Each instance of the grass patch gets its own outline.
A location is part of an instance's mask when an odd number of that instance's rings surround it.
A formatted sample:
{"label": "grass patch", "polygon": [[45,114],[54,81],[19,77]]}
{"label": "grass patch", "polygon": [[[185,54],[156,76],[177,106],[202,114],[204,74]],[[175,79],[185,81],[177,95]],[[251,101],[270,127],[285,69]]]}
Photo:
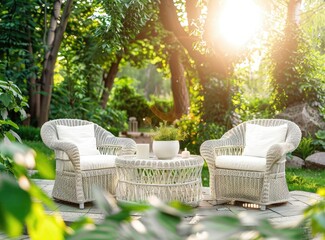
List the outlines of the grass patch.
{"label": "grass patch", "polygon": [[325,170],[321,170],[301,169],[287,169],[286,172],[286,177],[288,185],[289,191],[298,190],[310,192],[316,192],[318,188],[323,187],[325,186]]}

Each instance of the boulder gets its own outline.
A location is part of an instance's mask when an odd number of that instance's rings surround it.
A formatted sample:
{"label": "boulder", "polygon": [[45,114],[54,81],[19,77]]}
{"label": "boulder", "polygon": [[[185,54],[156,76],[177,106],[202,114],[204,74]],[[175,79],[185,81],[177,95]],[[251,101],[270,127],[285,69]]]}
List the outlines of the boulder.
{"label": "boulder", "polygon": [[316,132],[321,129],[325,129],[325,122],[323,118],[321,116],[318,110],[305,103],[304,104],[294,105],[296,106],[289,107],[286,109],[281,113],[276,116],[276,118],[285,119],[289,120],[296,123],[300,128],[304,137],[308,136],[309,133],[313,137],[315,133]]}
{"label": "boulder", "polygon": [[325,169],[325,152],[317,152],[307,157],[305,161],[306,167],[306,168],[313,169]]}
{"label": "boulder", "polygon": [[292,156],[292,158],[288,158],[287,156],[285,167],[286,165],[286,168],[303,168],[305,165],[305,161],[302,159],[296,156]]}

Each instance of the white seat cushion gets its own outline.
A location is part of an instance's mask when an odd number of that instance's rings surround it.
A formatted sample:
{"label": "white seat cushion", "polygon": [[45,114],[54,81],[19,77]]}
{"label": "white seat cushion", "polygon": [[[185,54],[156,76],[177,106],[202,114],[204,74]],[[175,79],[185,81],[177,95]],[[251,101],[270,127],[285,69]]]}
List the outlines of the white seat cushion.
{"label": "white seat cushion", "polygon": [[277,126],[273,126],[267,127],[254,124],[246,124],[245,141],[245,146],[242,155],[247,156],[252,156],[265,158],[268,150],[271,146],[275,144],[284,142],[286,137],[287,131],[288,126],[285,124]]}
{"label": "white seat cushion", "polygon": [[243,170],[254,171],[261,171],[259,172],[265,171],[266,167],[266,158],[256,157],[250,156],[246,156],[238,155],[240,156],[234,155],[220,155],[222,156],[217,156],[215,162],[216,167],[220,168],[229,169]]}
{"label": "white seat cushion", "polygon": [[80,168],[85,171],[88,170],[95,170],[109,168],[113,168],[115,167],[115,163],[116,155],[90,155],[86,156],[81,156],[80,159]]}
{"label": "white seat cushion", "polygon": [[94,130],[94,124],[86,124],[88,125],[74,126],[70,126],[58,125],[56,126],[59,140],[70,142],[75,144],[78,148],[80,156],[95,155],[99,155],[100,153],[97,149],[96,144],[96,140]]}

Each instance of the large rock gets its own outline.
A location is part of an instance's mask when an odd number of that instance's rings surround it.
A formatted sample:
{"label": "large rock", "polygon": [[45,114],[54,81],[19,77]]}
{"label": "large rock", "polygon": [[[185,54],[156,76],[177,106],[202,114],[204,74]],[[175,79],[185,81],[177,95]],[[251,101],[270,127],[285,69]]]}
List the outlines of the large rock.
{"label": "large rock", "polygon": [[288,158],[287,156],[285,167],[286,165],[286,168],[301,168],[305,166],[305,161],[302,159],[296,156],[292,156],[292,158]]}
{"label": "large rock", "polygon": [[313,169],[325,169],[325,152],[317,152],[307,157],[305,161],[306,167],[306,168]]}
{"label": "large rock", "polygon": [[277,115],[276,118],[286,119],[294,122],[300,127],[303,136],[308,136],[308,134],[314,135],[314,133],[321,129],[325,129],[325,123],[324,119],[320,115],[318,110],[305,103],[306,104],[300,104],[292,107],[288,107],[285,111]]}

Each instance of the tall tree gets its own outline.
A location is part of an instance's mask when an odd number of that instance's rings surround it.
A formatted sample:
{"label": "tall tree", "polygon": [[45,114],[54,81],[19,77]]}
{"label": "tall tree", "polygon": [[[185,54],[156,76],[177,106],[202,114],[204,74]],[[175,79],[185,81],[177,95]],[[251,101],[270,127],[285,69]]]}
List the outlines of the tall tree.
{"label": "tall tree", "polygon": [[44,63],[41,78],[41,88],[42,94],[40,100],[40,109],[41,113],[38,120],[38,126],[40,126],[48,120],[52,91],[53,83],[53,78],[55,65],[60,47],[67,25],[72,9],[73,4],[73,0],[67,0],[65,3],[62,15],[61,16],[61,12],[62,0],[55,0],[54,5],[53,12],[50,23],[50,26],[47,38],[47,48],[45,52]]}

